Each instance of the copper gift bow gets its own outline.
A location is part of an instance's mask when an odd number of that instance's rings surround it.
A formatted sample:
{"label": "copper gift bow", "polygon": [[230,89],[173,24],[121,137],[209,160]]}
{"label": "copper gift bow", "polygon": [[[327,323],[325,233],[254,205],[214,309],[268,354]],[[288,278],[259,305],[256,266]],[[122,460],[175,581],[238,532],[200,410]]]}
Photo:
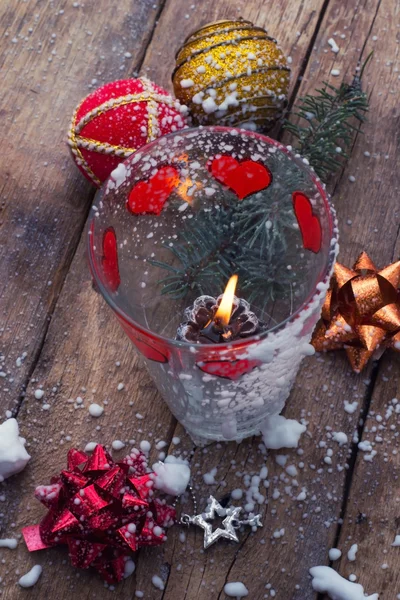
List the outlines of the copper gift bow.
{"label": "copper gift bow", "polygon": [[24,528],[23,533],[28,549],[32,551],[63,544],[68,544],[70,558],[73,566],[83,568],[94,567],[108,583],[115,583],[123,579],[126,556],[144,546],[158,545],[166,541],[165,528],[175,522],[175,509],[159,499],[153,499],[153,476],[148,471],[146,457],[136,449],[122,461],[115,464],[103,446],[97,444],[91,457],[75,449],[68,451],[68,467],[51,480],[51,485],[37,487],[34,496],[50,509],[40,524]]}
{"label": "copper gift bow", "polygon": [[399,292],[400,274],[400,260],[378,271],[366,252],[362,252],[354,265],[352,270],[339,263],[336,264],[329,289],[322,309],[322,317],[313,333],[312,343],[317,351],[334,350],[344,348],[354,371],[359,372],[363,369],[369,359],[378,348],[391,348],[400,351],[400,296]]}

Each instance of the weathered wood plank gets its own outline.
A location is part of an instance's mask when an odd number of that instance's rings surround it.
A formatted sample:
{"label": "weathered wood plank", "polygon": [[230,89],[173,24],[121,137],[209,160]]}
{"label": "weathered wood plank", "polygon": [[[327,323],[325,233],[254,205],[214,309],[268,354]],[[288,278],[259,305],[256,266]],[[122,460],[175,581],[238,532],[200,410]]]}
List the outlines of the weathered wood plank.
{"label": "weathered wood plank", "polygon": [[[147,0],[134,3],[124,0],[115,5],[106,1],[88,4],[63,2],[2,2],[0,10],[1,37],[0,44],[0,60],[2,76],[0,136],[4,145],[0,161],[1,200],[0,215],[0,258],[1,370],[8,376],[1,379],[0,409],[3,416],[6,409],[16,409],[40,350],[53,309],[78,243],[94,190],[72,166],[66,144],[66,134],[72,113],[79,100],[97,84],[126,75],[139,65],[157,15],[158,2]],[[129,60],[123,56],[128,50],[133,55]]]}
{"label": "weathered wood plank", "polygon": [[[338,541],[338,546],[343,552],[340,564],[334,565],[344,577],[354,573],[369,595],[378,591],[380,599],[395,600],[400,592],[399,566],[400,562],[399,548],[390,546],[399,532],[399,483],[400,465],[399,442],[400,420],[394,399],[400,400],[400,361],[397,353],[387,352],[380,361],[377,370],[375,387],[366,408],[368,412],[360,441],[370,444],[376,454],[369,463],[370,451],[363,451],[354,444],[354,452],[358,450],[343,524]],[[370,203],[370,214],[363,217],[365,236],[364,245],[371,249],[371,256],[379,267],[396,260],[400,254],[400,240],[398,233],[400,219],[398,197],[400,181],[396,171],[399,131],[398,108],[396,98],[399,92],[398,66],[399,50],[396,41],[400,11],[400,2],[381,3],[370,35],[375,55],[368,71],[368,78],[373,84],[374,91],[371,100],[371,119],[366,131],[365,143],[355,150],[359,157],[359,171],[366,170],[369,176],[356,178],[356,197],[368,196],[372,187],[372,197],[380,201]],[[359,548],[355,563],[347,560],[347,553],[352,544],[358,544]],[[362,151],[368,151],[372,156],[364,157]],[[360,248],[355,246],[354,256]]]}

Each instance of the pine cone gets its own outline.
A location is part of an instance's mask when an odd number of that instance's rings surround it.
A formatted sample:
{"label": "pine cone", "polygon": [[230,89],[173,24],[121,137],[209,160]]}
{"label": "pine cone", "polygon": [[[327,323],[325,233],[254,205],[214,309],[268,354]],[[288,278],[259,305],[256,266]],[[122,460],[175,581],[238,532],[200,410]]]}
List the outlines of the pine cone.
{"label": "pine cone", "polygon": [[180,341],[185,341],[191,343],[201,343],[205,344],[216,343],[221,343],[255,335],[264,329],[264,325],[250,309],[249,303],[245,300],[234,297],[234,302],[231,317],[228,325],[219,331],[217,327],[213,328],[212,335],[206,333],[203,335],[204,328],[213,320],[222,299],[222,294],[216,299],[213,297],[204,295],[197,298],[194,302],[192,306],[187,308],[184,313],[185,321],[178,327],[176,339]]}

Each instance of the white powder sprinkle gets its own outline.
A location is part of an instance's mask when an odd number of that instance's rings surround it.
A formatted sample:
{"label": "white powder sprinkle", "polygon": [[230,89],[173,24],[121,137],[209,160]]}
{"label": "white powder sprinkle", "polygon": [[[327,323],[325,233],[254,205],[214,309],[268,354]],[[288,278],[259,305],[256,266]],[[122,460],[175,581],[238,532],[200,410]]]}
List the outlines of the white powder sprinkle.
{"label": "white powder sprinkle", "polygon": [[224,587],[224,592],[227,596],[232,597],[238,599],[248,596],[248,590],[242,582],[229,582],[231,583],[227,583]]}
{"label": "white powder sprinkle", "polygon": [[356,411],[358,406],[358,402],[355,401],[351,403],[345,400],[344,403],[344,409],[348,414],[352,414]]}
{"label": "white powder sprinkle", "polygon": [[355,561],[356,559],[356,555],[358,551],[358,546],[357,544],[353,544],[349,550],[347,554],[348,560],[351,561]]}
{"label": "white powder sprinkle", "polygon": [[125,447],[125,443],[120,440],[114,440],[112,443],[112,448],[116,451],[118,451],[124,448]]}
{"label": "white powder sprinkle", "polygon": [[342,554],[341,550],[340,550],[336,548],[331,548],[329,551],[328,556],[329,554],[329,559],[332,561],[338,560],[341,556]]}
{"label": "white powder sprinkle", "polygon": [[84,451],[85,453],[90,452],[92,452],[95,448],[97,446],[97,442],[91,442],[87,443],[84,449]]}
{"label": "white powder sprinkle", "polygon": [[21,587],[25,588],[29,588],[35,585],[37,582],[39,578],[42,573],[42,567],[39,565],[35,565],[31,570],[20,578],[18,582]]}
{"label": "white powder sprinkle", "polygon": [[210,485],[214,484],[216,483],[215,478],[215,476],[217,472],[217,468],[213,468],[207,473],[203,474],[203,479],[205,484]]}
{"label": "white powder sprinkle", "polygon": [[18,540],[14,538],[3,538],[5,539],[0,539],[0,548],[16,549],[18,542]]}
{"label": "white powder sprinkle", "polygon": [[348,442],[348,438],[346,434],[343,432],[334,432],[332,435],[332,439],[338,443],[340,447],[341,446],[342,446]]}
{"label": "white powder sprinkle", "polygon": [[400,547],[400,535],[396,535],[395,538],[394,542],[392,544],[393,547]]}
{"label": "white powder sprinkle", "polygon": [[161,578],[157,575],[153,575],[152,578],[152,582],[153,586],[160,590],[164,590],[164,584]]}
{"label": "white powder sprinkle", "polygon": [[134,573],[136,565],[135,564],[133,560],[129,559],[125,562],[124,571],[124,578],[127,578]]}
{"label": "white powder sprinkle", "polygon": [[104,410],[105,409],[101,406],[95,403],[90,404],[90,405],[88,410],[90,415],[94,417],[99,417],[103,414]]}
{"label": "white powder sprinkle", "polygon": [[337,53],[339,52],[339,48],[336,42],[333,38],[329,38],[331,39],[328,39],[328,44],[330,45],[332,52]]}
{"label": "white powder sprinkle", "polygon": [[42,389],[36,389],[34,393],[34,395],[37,400],[41,400],[43,397],[45,393]]}
{"label": "white powder sprinkle", "polygon": [[201,103],[204,111],[206,114],[210,114],[214,112],[219,108],[212,97],[209,97]]}
{"label": "white powder sprinkle", "polygon": [[194,81],[191,79],[184,79],[182,80],[181,80],[180,84],[182,88],[188,88],[193,86],[194,85]]}
{"label": "white powder sprinkle", "polygon": [[142,450],[142,452],[147,453],[149,452],[151,448],[151,444],[149,441],[145,440],[144,440],[140,442],[140,450]]}

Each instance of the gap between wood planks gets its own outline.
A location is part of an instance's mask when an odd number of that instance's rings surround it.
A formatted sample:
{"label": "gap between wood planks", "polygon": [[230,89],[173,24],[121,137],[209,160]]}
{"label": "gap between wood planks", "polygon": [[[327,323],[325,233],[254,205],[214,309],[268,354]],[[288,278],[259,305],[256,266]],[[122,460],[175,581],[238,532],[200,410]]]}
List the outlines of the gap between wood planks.
{"label": "gap between wood planks", "polygon": [[[17,418],[24,400],[26,392],[33,374],[39,361],[44,346],[46,341],[47,335],[57,303],[64,287],[67,276],[78,249],[80,241],[84,232],[93,200],[97,190],[92,188],[89,192],[86,210],[81,225],[76,234],[76,244],[74,249],[64,264],[59,267],[62,273],[61,279],[58,287],[54,292],[45,321],[41,338],[37,349],[25,378],[21,383],[21,392],[17,400],[16,407],[12,409],[13,417]],[[125,75],[128,77],[139,72],[146,57],[147,50],[151,43],[161,15],[168,0],[162,0],[156,13],[154,24],[149,35],[140,52],[135,65],[130,67],[129,72]]]}

